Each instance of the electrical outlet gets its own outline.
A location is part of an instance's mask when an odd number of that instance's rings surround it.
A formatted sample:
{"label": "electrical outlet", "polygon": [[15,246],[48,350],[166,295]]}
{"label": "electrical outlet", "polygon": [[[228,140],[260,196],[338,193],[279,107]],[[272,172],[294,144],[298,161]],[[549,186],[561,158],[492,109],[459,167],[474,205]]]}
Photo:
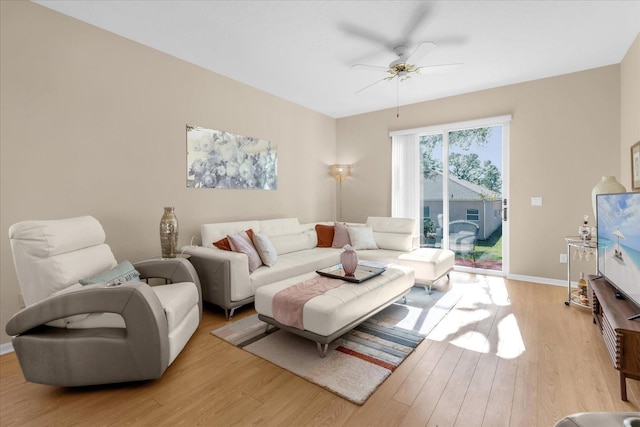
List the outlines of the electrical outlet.
{"label": "electrical outlet", "polygon": [[568,260],[567,259],[567,254],[565,253],[561,253],[560,256],[560,263],[566,264]]}

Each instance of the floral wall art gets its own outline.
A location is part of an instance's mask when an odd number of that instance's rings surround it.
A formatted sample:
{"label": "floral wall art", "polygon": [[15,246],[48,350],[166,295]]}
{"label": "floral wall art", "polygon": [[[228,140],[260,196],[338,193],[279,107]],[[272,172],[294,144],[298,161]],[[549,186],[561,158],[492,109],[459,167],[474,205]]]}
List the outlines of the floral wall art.
{"label": "floral wall art", "polygon": [[270,141],[233,134],[228,132],[187,125],[187,187],[194,188],[258,189],[271,190],[277,189],[277,151],[275,145]]}

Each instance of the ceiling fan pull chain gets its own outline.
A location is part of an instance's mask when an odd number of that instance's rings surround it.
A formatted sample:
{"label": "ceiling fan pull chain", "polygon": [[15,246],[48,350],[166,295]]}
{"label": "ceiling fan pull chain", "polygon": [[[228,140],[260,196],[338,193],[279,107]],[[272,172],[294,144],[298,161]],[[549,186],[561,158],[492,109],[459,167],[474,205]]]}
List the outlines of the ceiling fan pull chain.
{"label": "ceiling fan pull chain", "polygon": [[397,85],[397,109],[396,107],[397,118],[399,118],[399,78],[396,79]]}

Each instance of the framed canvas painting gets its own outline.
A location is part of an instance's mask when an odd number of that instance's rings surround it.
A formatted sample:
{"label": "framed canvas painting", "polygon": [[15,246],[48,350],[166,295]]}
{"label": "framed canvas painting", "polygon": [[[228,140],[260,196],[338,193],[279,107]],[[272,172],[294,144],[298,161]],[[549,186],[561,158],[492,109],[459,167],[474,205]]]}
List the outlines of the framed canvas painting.
{"label": "framed canvas painting", "polygon": [[214,130],[196,126],[187,125],[187,188],[252,189],[277,190],[277,153],[275,145],[270,141],[235,134],[219,130]]}

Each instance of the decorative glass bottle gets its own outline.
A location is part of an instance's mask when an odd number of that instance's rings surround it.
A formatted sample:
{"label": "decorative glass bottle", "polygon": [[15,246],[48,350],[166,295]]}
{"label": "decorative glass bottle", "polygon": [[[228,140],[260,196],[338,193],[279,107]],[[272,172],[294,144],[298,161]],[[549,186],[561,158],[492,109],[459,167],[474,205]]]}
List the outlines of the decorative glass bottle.
{"label": "decorative glass bottle", "polygon": [[580,303],[584,305],[588,305],[587,286],[587,282],[584,276],[583,272],[580,273],[580,278],[578,282],[579,293],[579,297]]}
{"label": "decorative glass bottle", "polygon": [[588,224],[588,215],[584,215],[584,217],[583,224],[580,226],[578,231],[581,239],[585,242],[586,242],[590,241],[591,237],[591,232],[590,228]]}
{"label": "decorative glass bottle", "polygon": [[344,271],[346,275],[351,276],[353,275],[357,267],[358,263],[358,259],[356,251],[349,245],[345,245],[343,248],[344,250],[340,256],[340,260]]}
{"label": "decorative glass bottle", "polygon": [[160,222],[160,236],[162,255],[163,258],[175,258],[176,254],[178,237],[178,223],[177,218],[174,212],[174,207],[164,207],[164,213]]}

